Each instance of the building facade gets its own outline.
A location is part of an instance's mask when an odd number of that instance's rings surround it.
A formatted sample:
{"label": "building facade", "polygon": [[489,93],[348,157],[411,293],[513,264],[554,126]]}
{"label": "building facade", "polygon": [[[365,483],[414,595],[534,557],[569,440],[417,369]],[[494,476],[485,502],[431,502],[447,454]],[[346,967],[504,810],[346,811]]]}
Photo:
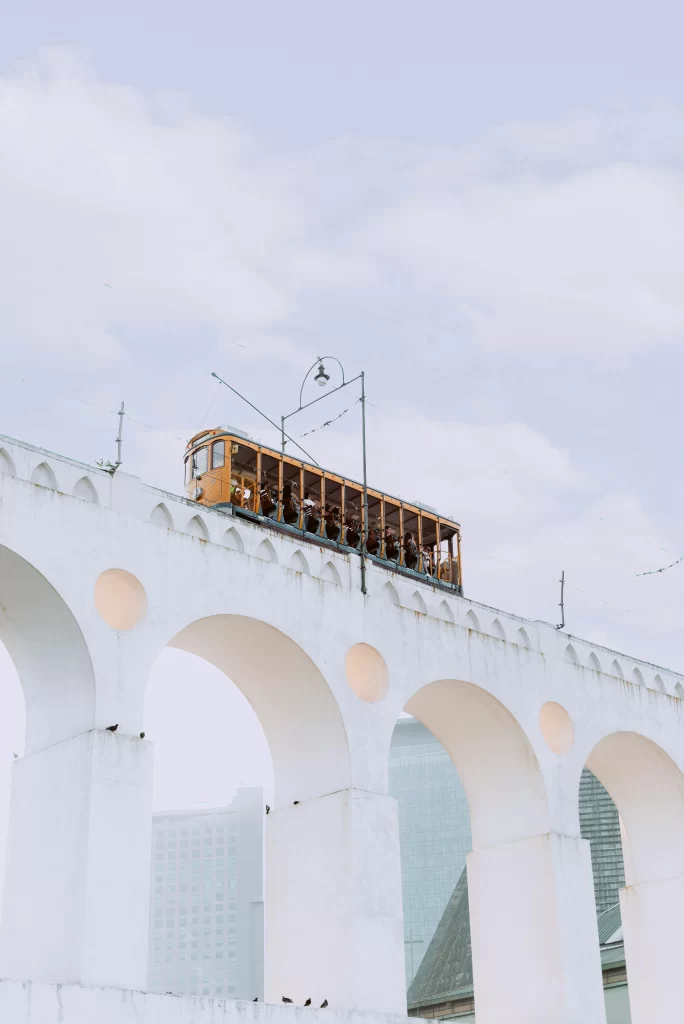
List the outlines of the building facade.
{"label": "building facade", "polygon": [[418,969],[465,865],[466,854],[471,850],[470,821],[465,793],[451,758],[429,730],[413,717],[400,718],[395,728],[390,749],[390,793],[398,800],[407,988]]}
{"label": "building facade", "polygon": [[157,813],[153,816],[148,985],[149,991],[186,995],[255,999],[263,999],[263,848],[264,800],[261,788],[240,788],[228,808]]}

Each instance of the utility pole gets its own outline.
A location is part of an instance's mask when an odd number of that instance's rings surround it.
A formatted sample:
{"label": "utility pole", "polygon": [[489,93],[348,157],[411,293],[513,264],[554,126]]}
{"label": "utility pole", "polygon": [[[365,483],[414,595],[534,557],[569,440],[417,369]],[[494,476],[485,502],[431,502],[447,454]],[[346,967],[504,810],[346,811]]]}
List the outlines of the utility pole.
{"label": "utility pole", "polygon": [[119,428],[116,440],[117,446],[117,460],[113,468],[114,472],[122,463],[122,439],[123,419],[125,414],[124,407],[124,403],[123,400],[118,414],[119,422]]}
{"label": "utility pole", "polygon": [[559,606],[561,610],[561,623],[556,626],[557,629],[563,629],[565,626],[564,603],[564,571],[562,571],[560,582],[561,588],[560,595],[560,599]]}

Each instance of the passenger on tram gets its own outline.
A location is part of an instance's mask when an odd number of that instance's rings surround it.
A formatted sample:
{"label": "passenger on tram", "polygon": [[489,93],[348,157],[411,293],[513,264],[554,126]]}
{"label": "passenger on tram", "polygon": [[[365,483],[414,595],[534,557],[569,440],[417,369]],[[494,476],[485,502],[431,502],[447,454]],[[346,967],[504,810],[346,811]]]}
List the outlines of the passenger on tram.
{"label": "passenger on tram", "polygon": [[377,524],[370,526],[368,534],[367,547],[368,554],[376,555],[380,553],[381,543],[381,533]]}
{"label": "passenger on tram", "polygon": [[345,520],[345,540],[346,544],[353,548],[357,548],[361,540],[361,530],[359,522],[353,518],[349,516]]}
{"label": "passenger on tram", "polygon": [[293,486],[290,482],[286,482],[283,488],[283,518],[284,522],[290,525],[297,523],[299,518],[299,504],[296,496],[293,492]]}
{"label": "passenger on tram", "polygon": [[324,513],[326,536],[330,539],[335,541],[339,540],[341,529],[341,510],[338,506],[331,507],[326,504]]}
{"label": "passenger on tram", "polygon": [[304,524],[307,532],[316,533],[320,525],[320,514],[319,507],[311,497],[309,491],[305,489],[303,506],[304,508]]}
{"label": "passenger on tram", "polygon": [[423,545],[422,552],[422,567],[424,572],[428,575],[432,575],[432,553],[430,547],[427,545]]}
{"label": "passenger on tram", "polygon": [[265,483],[260,492],[261,512],[263,516],[274,518],[277,514],[278,507],[277,502],[274,498],[268,485]]}
{"label": "passenger on tram", "polygon": [[404,552],[404,561],[407,568],[412,569],[416,569],[418,562],[418,547],[412,533],[407,531],[404,536],[403,544]]}
{"label": "passenger on tram", "polygon": [[388,560],[394,561],[398,560],[400,553],[400,547],[398,539],[393,531],[388,527],[385,528],[385,553]]}

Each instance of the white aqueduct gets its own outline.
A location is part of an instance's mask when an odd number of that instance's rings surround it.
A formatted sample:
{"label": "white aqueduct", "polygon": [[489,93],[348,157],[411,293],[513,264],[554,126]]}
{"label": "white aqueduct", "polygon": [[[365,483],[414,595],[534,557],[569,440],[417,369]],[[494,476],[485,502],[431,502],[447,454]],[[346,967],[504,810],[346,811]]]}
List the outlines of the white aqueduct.
{"label": "white aqueduct", "polygon": [[633,1024],[674,1021],[684,1001],[679,936],[684,909],[684,677],[560,634],[552,627],[449,595],[371,566],[368,596],[360,594],[358,560],[204,509],[119,471],[114,475],[0,436],[0,635],[20,673],[27,707],[26,754],[13,765],[9,839],[0,940],[0,978],[0,1015],[7,1024],[194,1022],[265,1021],[306,1011],[144,994],[146,978],[153,744],[140,738],[146,683],[157,654],[168,645],[194,653],[222,669],[244,692],[262,723],[273,757],[276,793],[266,832],[266,1003],[329,999],[328,1019],[343,1010],[397,1017],[406,1014],[397,806],[388,793],[388,753],[394,724],[404,708],[429,727],[453,758],[468,795],[473,843],[468,872],[478,1024],[603,1024],[605,1017],[589,850],[578,829],[579,776],[585,763],[611,793],[623,819],[626,879],[622,907]]}

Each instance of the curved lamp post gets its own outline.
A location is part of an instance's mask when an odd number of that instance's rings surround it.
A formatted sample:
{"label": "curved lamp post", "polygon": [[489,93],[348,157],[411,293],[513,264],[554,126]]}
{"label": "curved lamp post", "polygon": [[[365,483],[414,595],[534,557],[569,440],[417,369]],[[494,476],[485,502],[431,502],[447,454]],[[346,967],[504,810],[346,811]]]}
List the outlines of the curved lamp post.
{"label": "curved lamp post", "polygon": [[[363,496],[363,535],[361,553],[361,591],[366,595],[366,548],[368,536],[368,502],[367,479],[366,437],[365,391],[365,375],[363,371],[352,379],[346,381],[344,369],[339,359],[330,355],[318,357],[306,373],[300,389],[299,405],[293,412],[281,417],[281,449],[284,454],[286,442],[285,422],[293,416],[359,380],[361,391],[362,436]],[[309,402],[302,405],[304,387],[313,370],[317,371],[313,379],[321,388],[327,388],[331,378],[325,367],[326,360],[338,364],[342,378],[342,383]]]}

